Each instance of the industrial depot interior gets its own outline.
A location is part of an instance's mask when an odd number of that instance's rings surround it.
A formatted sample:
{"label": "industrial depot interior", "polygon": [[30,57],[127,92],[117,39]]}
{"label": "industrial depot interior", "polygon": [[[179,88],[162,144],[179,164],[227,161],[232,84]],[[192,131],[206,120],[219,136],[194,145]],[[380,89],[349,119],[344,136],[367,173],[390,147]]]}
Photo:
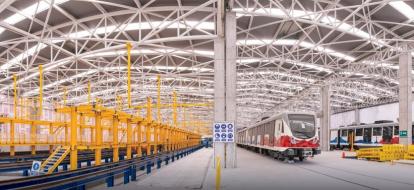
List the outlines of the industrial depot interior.
{"label": "industrial depot interior", "polygon": [[94,189],[127,189],[182,190],[188,189],[219,190],[305,190],[414,190],[413,104],[414,0],[0,0],[0,189]]}

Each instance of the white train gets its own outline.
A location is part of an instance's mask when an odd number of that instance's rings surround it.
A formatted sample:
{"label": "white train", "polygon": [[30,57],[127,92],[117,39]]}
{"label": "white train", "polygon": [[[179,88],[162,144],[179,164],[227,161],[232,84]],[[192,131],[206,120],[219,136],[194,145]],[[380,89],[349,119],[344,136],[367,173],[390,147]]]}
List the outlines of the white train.
{"label": "white train", "polygon": [[[384,144],[399,144],[399,123],[390,123],[368,124],[357,126],[352,126],[342,127],[334,129],[330,129],[330,149],[337,149],[350,148],[350,143],[352,137],[353,139],[353,144],[356,149],[363,147],[378,147]],[[410,137],[414,140],[414,136]],[[414,124],[412,127],[414,128]]]}
{"label": "white train", "polygon": [[283,113],[264,120],[248,128],[243,129],[237,132],[238,134],[236,141],[239,146],[255,149],[261,152],[265,152],[274,157],[282,160],[286,159],[293,160],[296,156],[301,162],[304,158],[313,156],[320,153],[318,133],[315,121],[315,115],[306,113]]}

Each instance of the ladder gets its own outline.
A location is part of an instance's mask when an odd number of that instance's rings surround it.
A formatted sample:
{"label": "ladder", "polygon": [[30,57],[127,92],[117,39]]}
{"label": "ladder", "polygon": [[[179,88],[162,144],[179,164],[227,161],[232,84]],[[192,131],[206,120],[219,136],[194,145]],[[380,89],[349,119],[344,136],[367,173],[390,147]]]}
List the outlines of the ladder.
{"label": "ladder", "polygon": [[55,151],[44,161],[40,167],[40,173],[45,174],[50,174],[54,171],[70,152],[70,146],[58,146]]}

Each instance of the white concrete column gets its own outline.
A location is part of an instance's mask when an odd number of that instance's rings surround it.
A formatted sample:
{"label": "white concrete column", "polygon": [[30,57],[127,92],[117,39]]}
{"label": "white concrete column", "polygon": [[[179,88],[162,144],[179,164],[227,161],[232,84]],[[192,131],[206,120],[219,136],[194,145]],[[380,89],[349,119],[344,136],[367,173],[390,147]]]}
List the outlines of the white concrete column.
{"label": "white concrete column", "polygon": [[322,115],[321,119],[320,136],[320,146],[322,151],[328,151],[329,149],[329,142],[330,136],[329,138],[330,120],[330,94],[330,86],[323,86],[321,89],[321,96],[322,100],[321,101]]}
{"label": "white concrete column", "polygon": [[405,145],[412,144],[412,73],[412,57],[410,52],[406,51],[399,56],[399,71],[398,69],[399,75],[399,128],[400,132],[407,131],[407,137],[400,137],[399,143]]}
{"label": "white concrete column", "polygon": [[355,113],[354,118],[355,116],[355,122],[356,126],[360,126],[360,108],[359,110],[358,108],[354,110],[354,115]]}
{"label": "white concrete column", "polygon": [[[237,49],[236,42],[236,12],[227,12],[225,18],[225,23],[226,59],[226,85],[226,121],[233,122],[235,123],[235,131],[237,130],[236,115],[237,117],[236,100],[237,97],[236,94],[237,77],[236,66]],[[232,168],[236,167],[236,143],[226,143],[226,157],[225,168]],[[235,140],[238,137],[234,137]]]}
{"label": "white concrete column", "polygon": [[[214,87],[214,120],[218,122],[221,121],[225,121],[225,42],[223,37],[219,37],[214,40],[214,50],[215,54],[214,55],[215,59],[214,66],[214,82],[215,80]],[[214,158],[215,162],[214,167],[216,164],[216,157],[220,157],[221,159],[225,158],[225,150],[224,143],[214,143]],[[224,164],[221,165],[224,167]]]}

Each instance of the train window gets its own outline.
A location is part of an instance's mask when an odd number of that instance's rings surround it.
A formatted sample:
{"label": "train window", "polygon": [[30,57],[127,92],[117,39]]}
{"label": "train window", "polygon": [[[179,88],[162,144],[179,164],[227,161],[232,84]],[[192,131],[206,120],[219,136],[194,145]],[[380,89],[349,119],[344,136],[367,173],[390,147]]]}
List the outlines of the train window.
{"label": "train window", "polygon": [[347,136],[348,131],[346,130],[341,130],[341,136]]}
{"label": "train window", "polygon": [[355,132],[356,136],[362,136],[363,134],[363,129],[356,129],[356,134]]}
{"label": "train window", "polygon": [[390,126],[385,126],[387,127],[383,127],[383,136],[392,136],[392,127]]}
{"label": "train window", "polygon": [[284,125],[282,120],[281,128],[281,132],[284,133]]}
{"label": "train window", "polygon": [[375,128],[374,128],[373,132],[373,136],[381,136],[382,134],[381,135],[382,129],[381,127],[377,127]]}
{"label": "train window", "polygon": [[371,136],[372,134],[372,128],[364,128],[364,136]]}
{"label": "train window", "polygon": [[399,135],[399,126],[395,126],[394,129],[394,135]]}

